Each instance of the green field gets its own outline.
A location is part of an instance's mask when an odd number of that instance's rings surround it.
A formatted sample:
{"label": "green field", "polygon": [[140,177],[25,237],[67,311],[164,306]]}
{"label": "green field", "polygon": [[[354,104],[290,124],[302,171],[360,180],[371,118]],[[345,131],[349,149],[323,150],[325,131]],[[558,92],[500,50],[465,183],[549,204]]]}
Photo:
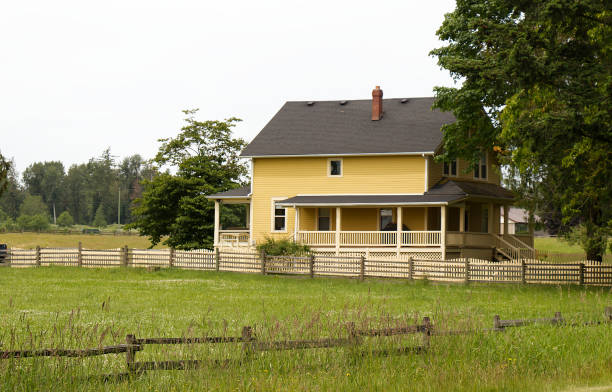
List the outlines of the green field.
{"label": "green field", "polygon": [[[79,241],[82,242],[83,247],[93,249],[109,249],[118,248],[126,245],[132,248],[146,249],[151,246],[150,241],[145,237],[134,235],[100,235],[40,233],[0,233],[0,243],[6,243],[9,247],[29,249],[37,247],[35,246],[62,248],[77,248]],[[156,248],[165,247],[159,244]]]}
{"label": "green field", "polygon": [[577,244],[571,244],[561,238],[553,237],[535,237],[534,240],[535,248],[540,251],[543,251],[557,253],[575,253],[584,254],[584,250]]}
{"label": "green field", "polygon": [[[454,329],[491,328],[493,316],[498,313],[503,319],[549,317],[559,310],[568,321],[603,320],[603,307],[612,305],[612,292],[607,288],[472,284],[467,286],[391,280],[358,280],[337,278],[300,278],[197,271],[163,270],[153,272],[142,269],[91,269],[64,267],[46,267],[35,269],[0,269],[0,340],[3,350],[43,347],[93,347],[124,342],[126,334],[133,333],[138,337],[163,337],[214,335],[239,335],[242,325],[253,326],[258,337],[268,339],[312,338],[330,336],[345,336],[345,323],[354,321],[358,327],[396,326],[430,316],[436,327]],[[94,375],[125,372],[124,355],[84,358],[0,360],[0,390],[242,390],[533,390],[570,390],[592,386],[612,388],[612,325],[573,327],[537,326],[518,328],[501,333],[478,333],[473,335],[432,337],[430,350],[425,353],[382,356],[372,355],[370,349],[412,346],[420,342],[418,337],[396,338],[370,338],[363,348],[316,349],[258,353],[246,361],[240,347],[231,345],[151,346],[137,355],[137,360],[157,360],[217,358],[233,360],[222,366],[212,363],[199,370],[183,371],[157,371],[109,384]]]}

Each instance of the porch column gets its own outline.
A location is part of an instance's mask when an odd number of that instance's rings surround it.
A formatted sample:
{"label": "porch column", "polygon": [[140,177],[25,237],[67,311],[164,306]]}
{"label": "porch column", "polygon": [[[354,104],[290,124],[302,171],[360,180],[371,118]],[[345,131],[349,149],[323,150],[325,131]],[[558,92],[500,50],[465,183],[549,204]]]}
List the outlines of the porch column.
{"label": "porch column", "polygon": [[506,203],[503,207],[504,211],[503,233],[505,235],[509,234],[508,230],[509,230],[508,220],[509,212],[509,207]]}
{"label": "porch column", "polygon": [[397,225],[396,230],[397,230],[396,237],[397,255],[399,256],[402,244],[402,240],[403,214],[403,208],[401,207],[397,207],[397,211],[396,216]]}
{"label": "porch column", "polygon": [[446,260],[446,228],[447,224],[446,220],[447,212],[447,207],[448,206],[444,205],[440,207],[441,209],[441,244],[442,260]]}
{"label": "porch column", "polygon": [[250,226],[250,204],[245,204],[246,214],[246,228],[249,228]]}
{"label": "porch column", "polygon": [[341,209],[340,207],[336,207],[336,211],[335,234],[335,239],[336,251],[337,255],[339,254],[340,244],[341,214]]}
{"label": "porch column", "polygon": [[494,222],[494,207],[493,203],[489,203],[488,206],[488,233],[492,233],[491,234],[495,233],[494,226],[493,228]]}
{"label": "porch column", "polygon": [[464,232],[465,230],[465,206],[463,205],[464,206],[460,206],[459,219],[459,230],[460,232]]}
{"label": "porch column", "polygon": [[294,231],[294,242],[297,242],[297,238],[299,229],[299,208],[295,206],[294,205],[295,212]]}
{"label": "porch column", "polygon": [[220,212],[220,204],[219,200],[215,200],[215,205],[214,226],[214,246],[218,246],[219,242],[219,238]]}
{"label": "porch column", "polygon": [[249,237],[249,245],[254,245],[253,230],[252,226],[253,218],[253,208],[251,208],[251,204],[253,203],[252,198],[247,206],[248,211],[247,215],[248,219]]}

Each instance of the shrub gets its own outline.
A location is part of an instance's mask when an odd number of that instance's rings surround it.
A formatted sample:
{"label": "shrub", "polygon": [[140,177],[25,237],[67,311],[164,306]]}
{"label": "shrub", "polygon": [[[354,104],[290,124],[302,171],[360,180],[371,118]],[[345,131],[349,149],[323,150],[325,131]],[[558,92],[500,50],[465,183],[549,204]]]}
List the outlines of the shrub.
{"label": "shrub", "polygon": [[61,227],[70,227],[74,224],[74,220],[70,213],[67,211],[65,211],[61,213],[57,219],[57,224]]}
{"label": "shrub", "polygon": [[50,225],[47,215],[45,214],[28,215],[22,214],[17,219],[16,223],[19,229],[23,230],[42,231],[48,229]]}
{"label": "shrub", "polygon": [[269,255],[278,256],[290,255],[291,256],[301,256],[311,254],[311,248],[306,245],[294,242],[287,238],[277,239],[270,237],[266,237],[264,242],[258,244],[257,247],[258,251],[262,252],[262,251]]}

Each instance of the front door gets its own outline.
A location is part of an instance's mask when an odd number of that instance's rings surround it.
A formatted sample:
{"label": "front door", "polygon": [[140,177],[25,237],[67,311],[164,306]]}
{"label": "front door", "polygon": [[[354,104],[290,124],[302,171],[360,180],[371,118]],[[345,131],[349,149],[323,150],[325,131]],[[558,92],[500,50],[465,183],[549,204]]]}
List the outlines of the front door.
{"label": "front door", "polygon": [[330,229],[330,216],[331,216],[330,212],[330,208],[319,208],[318,213],[318,230],[321,231],[329,231]]}

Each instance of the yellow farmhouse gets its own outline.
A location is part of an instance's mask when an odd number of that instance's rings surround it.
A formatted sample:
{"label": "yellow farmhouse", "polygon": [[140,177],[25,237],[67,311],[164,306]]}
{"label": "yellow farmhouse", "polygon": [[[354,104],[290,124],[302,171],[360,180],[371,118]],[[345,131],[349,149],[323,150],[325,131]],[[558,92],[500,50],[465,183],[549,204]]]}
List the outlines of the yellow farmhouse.
{"label": "yellow farmhouse", "polygon": [[[492,259],[528,257],[533,250],[533,235],[509,235],[500,222],[500,208],[507,210],[513,202],[513,194],[500,186],[500,176],[494,154],[483,147],[480,165],[468,172],[466,163],[460,160],[446,164],[433,161],[442,144],[441,126],[454,121],[452,114],[431,110],[434,98],[382,99],[382,91],[378,86],[373,91],[371,100],[287,102],[240,155],[251,160],[251,186],[207,196],[215,201],[215,246],[219,248],[234,247],[253,247],[267,237],[286,238],[309,245],[318,252],[361,254],[406,254],[434,259],[469,257]],[[247,205],[246,228],[234,229],[220,227],[220,203],[242,203]]]}

